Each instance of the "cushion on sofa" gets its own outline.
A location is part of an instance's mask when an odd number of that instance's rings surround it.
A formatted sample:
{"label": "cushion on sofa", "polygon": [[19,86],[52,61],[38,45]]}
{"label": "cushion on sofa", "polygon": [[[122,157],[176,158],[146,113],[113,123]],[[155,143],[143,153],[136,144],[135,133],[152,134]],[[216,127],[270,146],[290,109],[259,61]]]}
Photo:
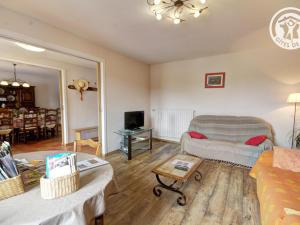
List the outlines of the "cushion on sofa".
{"label": "cushion on sofa", "polygon": [[258,135],[260,136],[256,136],[249,139],[244,143],[247,145],[258,146],[264,142],[267,138],[265,135]]}
{"label": "cushion on sofa", "polygon": [[275,147],[274,150],[273,163],[273,167],[275,167],[286,170],[290,170],[294,172],[300,172],[300,151],[281,148]]}
{"label": "cushion on sofa", "polygon": [[191,137],[197,139],[208,139],[204,134],[194,131],[190,131],[188,132]]}

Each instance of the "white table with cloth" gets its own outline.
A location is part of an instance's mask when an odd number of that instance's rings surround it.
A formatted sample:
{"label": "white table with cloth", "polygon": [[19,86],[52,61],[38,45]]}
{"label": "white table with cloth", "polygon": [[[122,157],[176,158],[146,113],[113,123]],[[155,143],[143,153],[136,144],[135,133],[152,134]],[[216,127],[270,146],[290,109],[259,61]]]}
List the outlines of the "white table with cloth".
{"label": "white table with cloth", "polygon": [[[0,201],[0,225],[91,225],[96,217],[103,215],[105,208],[105,199],[104,192],[107,192],[111,185],[113,177],[113,169],[110,164],[101,166],[80,173],[80,189],[76,192],[58,199],[48,200],[41,199],[40,186],[38,185],[30,188],[23,194]],[[44,151],[42,152],[36,152],[20,154],[15,155],[14,158],[19,159],[25,158],[29,161],[34,160],[44,160],[46,156],[57,153],[57,151]],[[79,161],[94,158],[94,155],[83,153],[77,153],[77,160]]]}

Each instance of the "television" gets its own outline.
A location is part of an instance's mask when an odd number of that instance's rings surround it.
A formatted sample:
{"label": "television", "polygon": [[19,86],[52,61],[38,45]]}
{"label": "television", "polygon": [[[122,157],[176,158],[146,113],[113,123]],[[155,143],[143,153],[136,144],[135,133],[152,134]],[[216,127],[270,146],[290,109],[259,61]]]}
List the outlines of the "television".
{"label": "television", "polygon": [[125,112],[125,128],[126,130],[130,130],[139,129],[139,128],[144,126],[144,111],[135,111],[133,112]]}

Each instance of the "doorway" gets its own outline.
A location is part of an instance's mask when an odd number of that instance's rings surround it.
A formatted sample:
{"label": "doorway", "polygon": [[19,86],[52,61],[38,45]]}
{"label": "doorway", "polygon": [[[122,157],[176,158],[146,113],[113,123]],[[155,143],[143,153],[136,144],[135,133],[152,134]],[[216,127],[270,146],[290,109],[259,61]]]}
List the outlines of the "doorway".
{"label": "doorway", "polygon": [[[17,41],[10,39],[0,39],[0,58],[3,59],[12,61],[50,69],[59,71],[59,88],[60,98],[61,128],[62,139],[61,141],[64,145],[72,143],[75,139],[75,130],[78,129],[93,126],[98,127],[96,134],[97,138],[102,144],[102,153],[105,153],[106,146],[105,127],[105,110],[103,110],[105,105],[104,98],[104,85],[103,63],[59,51],[45,49],[43,52],[37,54],[36,52],[30,52],[20,48],[14,43]],[[70,88],[77,80],[84,80],[88,82],[89,86],[93,91],[85,91],[82,93],[75,89]]]}

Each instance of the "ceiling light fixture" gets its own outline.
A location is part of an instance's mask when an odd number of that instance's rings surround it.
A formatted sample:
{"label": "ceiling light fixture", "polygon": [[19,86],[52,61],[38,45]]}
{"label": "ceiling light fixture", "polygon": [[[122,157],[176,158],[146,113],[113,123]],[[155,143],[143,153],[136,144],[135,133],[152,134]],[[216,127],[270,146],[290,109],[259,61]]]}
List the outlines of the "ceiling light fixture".
{"label": "ceiling light fixture", "polygon": [[35,52],[43,52],[46,50],[43,48],[38,47],[31,45],[30,45],[23,43],[19,42],[15,42],[16,45],[24,49]]}
{"label": "ceiling light fixture", "polygon": [[168,18],[172,20],[174,24],[179,24],[184,21],[188,17],[192,15],[196,18],[197,18],[201,15],[204,10],[208,9],[208,7],[202,5],[206,4],[206,0],[147,0],[148,5],[149,5],[151,10],[154,14],[155,15],[157,20],[161,20],[163,18]]}
{"label": "ceiling light fixture", "polygon": [[14,78],[9,80],[2,80],[0,83],[0,85],[4,86],[8,86],[10,84],[14,87],[18,87],[22,85],[25,89],[26,88],[30,87],[30,84],[27,82],[25,82],[21,80],[17,79],[16,70],[16,66],[18,65],[14,63],[13,65],[14,69]]}

